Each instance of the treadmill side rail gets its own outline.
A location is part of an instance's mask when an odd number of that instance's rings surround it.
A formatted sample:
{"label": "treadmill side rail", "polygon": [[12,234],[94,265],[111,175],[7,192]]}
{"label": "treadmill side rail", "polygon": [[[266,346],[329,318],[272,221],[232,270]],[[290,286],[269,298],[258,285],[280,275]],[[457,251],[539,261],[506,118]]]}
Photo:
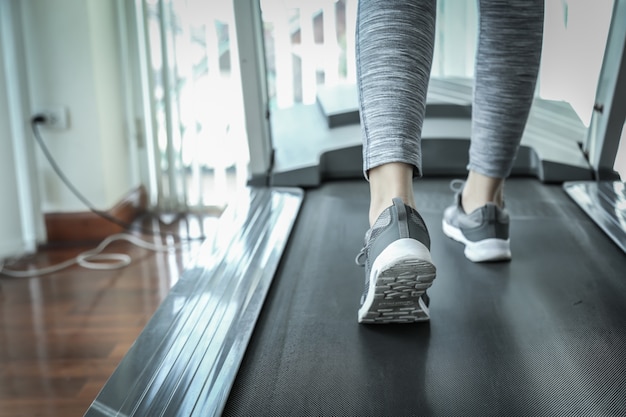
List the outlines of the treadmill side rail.
{"label": "treadmill side rail", "polygon": [[221,414],[261,309],[303,200],[303,191],[295,188],[248,188],[239,200],[229,206],[220,219],[215,235],[204,242],[193,265],[185,270],[180,280],[172,289],[85,414],[89,417],[112,416],[209,416]]}

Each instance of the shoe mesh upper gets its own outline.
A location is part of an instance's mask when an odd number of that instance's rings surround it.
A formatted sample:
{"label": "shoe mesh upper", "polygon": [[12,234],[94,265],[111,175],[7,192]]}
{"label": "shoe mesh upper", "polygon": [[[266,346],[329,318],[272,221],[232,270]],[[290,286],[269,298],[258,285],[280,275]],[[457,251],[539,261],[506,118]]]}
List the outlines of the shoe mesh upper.
{"label": "shoe mesh upper", "polygon": [[449,206],[444,212],[443,218],[447,224],[457,229],[470,241],[479,241],[492,238],[504,239],[505,240],[509,238],[509,216],[506,208],[500,208],[493,204],[488,204],[477,209],[470,213],[466,213],[462,207],[461,196],[462,189],[455,194],[453,205]]}
{"label": "shoe mesh upper", "polygon": [[[373,225],[367,232],[365,236],[365,243],[364,247],[356,258],[357,264],[365,266],[365,288],[361,300],[361,304],[365,299],[369,289],[369,281],[371,269],[376,256],[371,256],[371,250],[372,244],[382,233],[386,231],[393,220],[392,218],[394,205],[384,210]],[[407,221],[416,225],[424,230],[428,234],[426,226],[423,220],[416,211],[408,206],[406,206],[408,217]],[[396,219],[396,223],[400,220]]]}

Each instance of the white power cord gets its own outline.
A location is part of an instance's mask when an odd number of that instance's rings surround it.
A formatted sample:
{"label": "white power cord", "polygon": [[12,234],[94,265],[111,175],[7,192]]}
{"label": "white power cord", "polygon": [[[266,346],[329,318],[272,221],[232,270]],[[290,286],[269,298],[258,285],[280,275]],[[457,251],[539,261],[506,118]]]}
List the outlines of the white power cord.
{"label": "white power cord", "polygon": [[[156,252],[163,252],[180,249],[182,245],[158,245],[140,239],[133,235],[126,233],[119,233],[106,238],[95,248],[81,253],[72,259],[48,267],[23,271],[13,270],[5,268],[4,261],[0,260],[0,276],[3,275],[16,278],[31,278],[58,272],[76,264],[87,269],[98,270],[110,270],[119,269],[127,266],[133,261],[129,255],[120,253],[101,253],[107,246],[116,240],[125,240],[137,246]],[[63,172],[50,153],[39,131],[38,126],[46,121],[46,115],[39,114],[31,119],[31,125],[35,139],[54,171],[79,200],[83,202],[92,212],[108,220],[125,228],[130,226],[102,211],[96,209],[86,197],[80,193]]]}
{"label": "white power cord", "polygon": [[21,271],[6,269],[3,262],[0,261],[0,275],[4,275],[15,278],[30,278],[55,273],[74,265],[78,265],[87,269],[96,270],[113,270],[122,268],[127,266],[133,261],[129,255],[120,253],[102,253],[103,250],[114,241],[125,240],[139,247],[156,252],[178,251],[182,246],[181,244],[171,245],[164,245],[154,244],[140,239],[133,235],[125,233],[119,233],[106,238],[95,248],[81,253],[72,259],[44,268],[33,270]]}

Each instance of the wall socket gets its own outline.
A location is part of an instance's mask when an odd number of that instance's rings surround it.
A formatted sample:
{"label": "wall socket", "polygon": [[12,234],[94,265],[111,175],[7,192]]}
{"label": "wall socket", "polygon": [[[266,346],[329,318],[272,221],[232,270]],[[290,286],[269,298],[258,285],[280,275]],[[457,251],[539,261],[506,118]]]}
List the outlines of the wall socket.
{"label": "wall socket", "polygon": [[41,109],[37,114],[45,115],[46,122],[41,125],[49,128],[58,129],[69,129],[69,113],[67,107],[63,106],[46,106]]}

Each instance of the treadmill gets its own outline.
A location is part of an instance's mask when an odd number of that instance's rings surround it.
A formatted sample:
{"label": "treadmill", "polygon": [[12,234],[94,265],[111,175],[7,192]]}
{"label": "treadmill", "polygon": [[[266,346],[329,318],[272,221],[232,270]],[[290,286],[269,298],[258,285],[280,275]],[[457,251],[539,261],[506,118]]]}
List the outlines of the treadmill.
{"label": "treadmill", "polygon": [[[425,177],[414,183],[417,207],[429,228],[437,277],[429,290],[431,321],[420,324],[357,325],[356,314],[365,274],[354,262],[367,228],[369,193],[361,172],[358,117],[354,103],[344,104],[351,91],[321,91],[317,104],[272,113],[271,124],[256,117],[258,137],[273,140],[251,144],[251,152],[267,156],[247,188],[225,211],[214,235],[204,243],[194,264],[185,271],[90,407],[85,416],[497,416],[626,416],[626,190],[612,168],[625,116],[626,67],[626,2],[617,0],[591,128],[578,124],[569,106],[536,99],[506,193],[511,225],[513,261],[504,263],[474,264],[463,256],[463,246],[442,235],[442,211],[453,201],[449,181],[464,174],[467,155],[471,88],[462,80],[432,80],[423,143]],[[241,1],[236,8],[237,17],[251,23],[238,38],[253,45],[259,10],[256,1]],[[258,68],[241,68],[251,109],[264,94]],[[312,163],[290,148],[295,136],[317,144]],[[242,53],[255,60],[254,49]]]}

